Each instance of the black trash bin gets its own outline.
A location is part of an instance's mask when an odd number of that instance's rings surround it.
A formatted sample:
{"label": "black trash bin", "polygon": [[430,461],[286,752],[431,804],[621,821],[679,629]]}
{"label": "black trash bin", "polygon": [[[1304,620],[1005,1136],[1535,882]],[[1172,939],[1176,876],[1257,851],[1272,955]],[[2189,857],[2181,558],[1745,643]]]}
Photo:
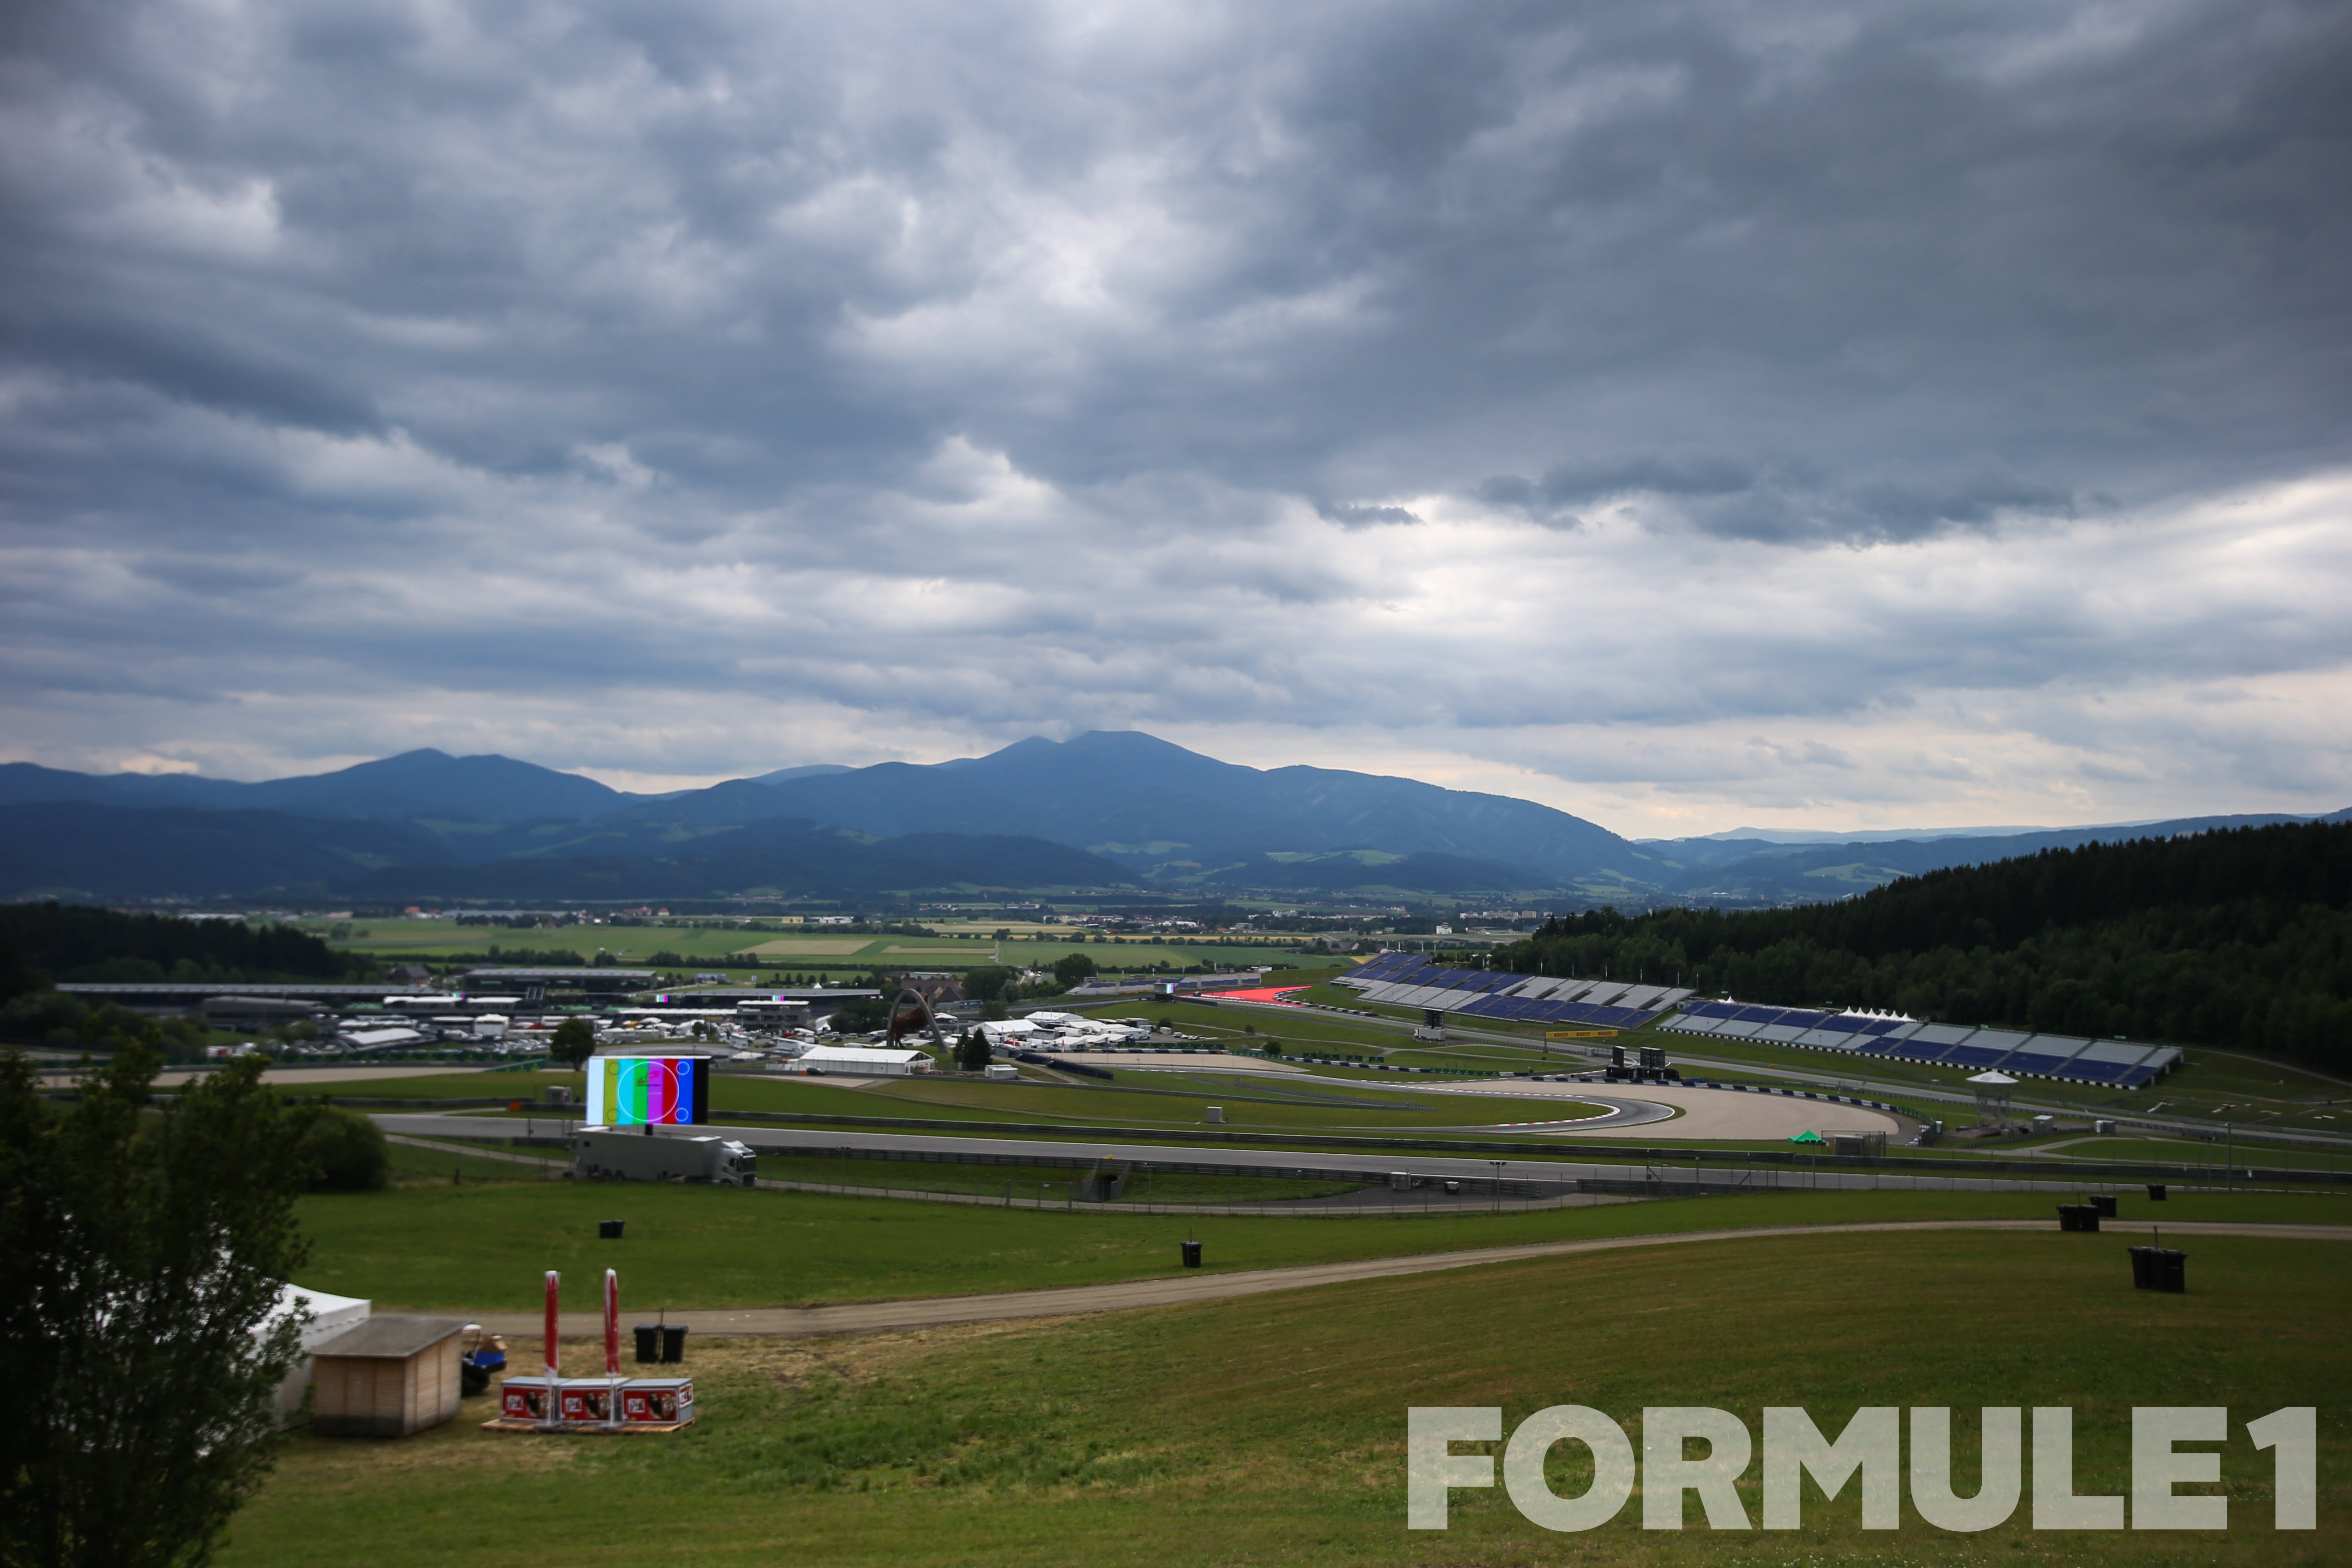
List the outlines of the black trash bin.
{"label": "black trash bin", "polygon": [[2088,1204],[2068,1204],[2057,1205],[2062,1231],[2095,1233],[2100,1229],[2097,1210]]}
{"label": "black trash bin", "polygon": [[1195,1240],[1185,1240],[1180,1244],[1182,1268],[1202,1268],[1202,1244]]}
{"label": "black trash bin", "polygon": [[661,1348],[661,1362],[668,1363],[683,1363],[688,1325],[665,1325],[660,1326]]}
{"label": "black trash bin", "polygon": [[639,1363],[656,1363],[660,1359],[659,1325],[636,1324],[635,1328],[635,1361]]}
{"label": "black trash bin", "polygon": [[625,1222],[621,1220],[604,1220],[598,1222],[599,1239],[622,1239]]}
{"label": "black trash bin", "polygon": [[2093,1208],[2103,1218],[2117,1217],[2117,1199],[2112,1194],[2094,1194],[2088,1200]]}
{"label": "black trash bin", "polygon": [[490,1375],[488,1369],[478,1365],[468,1358],[460,1358],[461,1395],[467,1397],[476,1396],[487,1392],[489,1386]]}
{"label": "black trash bin", "polygon": [[2155,1202],[2168,1202],[2168,1187],[2162,1184],[2147,1184],[2147,1194],[2149,1200]]}
{"label": "black trash bin", "polygon": [[2129,1248],[2136,1289],[2179,1293],[2185,1292],[2185,1252],[2154,1246],[2139,1246]]}

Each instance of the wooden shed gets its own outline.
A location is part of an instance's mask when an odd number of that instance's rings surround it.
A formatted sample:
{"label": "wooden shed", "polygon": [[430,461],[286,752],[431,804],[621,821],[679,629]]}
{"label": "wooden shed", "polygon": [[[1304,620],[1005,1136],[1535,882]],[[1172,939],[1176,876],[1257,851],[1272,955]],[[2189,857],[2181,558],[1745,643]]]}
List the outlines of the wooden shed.
{"label": "wooden shed", "polygon": [[399,1436],[452,1419],[460,1410],[460,1341],[467,1323],[459,1318],[380,1315],[314,1349],[313,1430],[323,1435]]}

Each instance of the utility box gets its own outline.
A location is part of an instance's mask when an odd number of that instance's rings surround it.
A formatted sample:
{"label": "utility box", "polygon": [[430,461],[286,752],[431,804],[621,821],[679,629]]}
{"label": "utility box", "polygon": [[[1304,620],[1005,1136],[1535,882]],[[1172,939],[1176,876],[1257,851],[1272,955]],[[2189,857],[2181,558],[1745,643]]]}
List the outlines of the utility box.
{"label": "utility box", "polygon": [[1210,1124],[1223,1124],[1225,1120],[1223,1107],[1209,1106],[1204,1108],[1204,1122]]}
{"label": "utility box", "polygon": [[1410,1191],[1413,1184],[1413,1179],[1408,1172],[1392,1172],[1388,1173],[1387,1184],[1391,1191]]}
{"label": "utility box", "polygon": [[1096,1165],[1080,1178],[1077,1195],[1086,1202],[1114,1202],[1123,1192],[1129,1173],[1114,1160],[1106,1158],[1097,1161]]}
{"label": "utility box", "polygon": [[685,1180],[749,1187],[756,1183],[757,1156],[740,1142],[711,1136],[662,1136],[641,1130],[584,1129],[575,1136],[573,1174],[585,1179],[630,1180]]}
{"label": "utility box", "polygon": [[2100,1119],[2094,1121],[2094,1132],[2098,1135],[2113,1135],[2116,1134],[2117,1123],[2114,1119]]}

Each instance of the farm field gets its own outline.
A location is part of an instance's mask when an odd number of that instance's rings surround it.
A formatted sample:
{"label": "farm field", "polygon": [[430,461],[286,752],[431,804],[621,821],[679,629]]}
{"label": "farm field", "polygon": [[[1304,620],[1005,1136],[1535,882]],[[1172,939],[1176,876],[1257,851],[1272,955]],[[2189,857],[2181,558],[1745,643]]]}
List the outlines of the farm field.
{"label": "farm field", "polygon": [[878,965],[962,970],[999,963],[1034,968],[1048,967],[1066,952],[1085,952],[1108,973],[1170,966],[1250,967],[1291,962],[1291,949],[1279,943],[1171,942],[1158,938],[1121,937],[1084,940],[1068,927],[1036,927],[999,943],[980,929],[932,937],[830,933],[823,927],[778,927],[772,922],[750,928],[581,925],[527,930],[461,925],[444,920],[374,920],[357,923],[350,936],[333,940],[332,946],[395,962],[415,955],[480,955],[491,948],[570,951],[588,959],[605,950],[625,966],[646,967],[656,952],[674,952],[692,967],[718,972],[729,956],[757,952],[764,966],[759,973],[739,965],[728,973],[735,979],[768,978],[773,966],[823,971],[866,970]]}
{"label": "farm field", "polygon": [[[1866,1219],[2021,1218],[2055,1222],[2044,1195],[1955,1193],[1797,1193],[1652,1201],[1601,1207],[1388,1217],[1150,1215],[1098,1205],[1069,1212],[653,1184],[612,1184],[509,1180],[407,1185],[377,1194],[313,1194],[302,1201],[300,1221],[317,1251],[299,1282],[334,1293],[372,1298],[383,1310],[530,1310],[538,1303],[542,1269],[563,1272],[566,1310],[593,1310],[603,1268],[619,1268],[629,1299],[686,1309],[814,1303],[977,1293],[1163,1277],[1178,1270],[1177,1243],[1189,1233],[1202,1240],[1210,1270],[1259,1268],[1552,1239]],[[2352,1206],[2330,1198],[2266,1194],[2186,1194],[2166,1205],[2161,1218],[2346,1223]],[[2102,1244],[2111,1251],[2137,1238],[2143,1207],[2130,1205]],[[599,1241],[598,1220],[626,1220],[625,1241]],[[853,1176],[894,1167],[856,1163]]]}
{"label": "farm field", "polygon": [[[2326,1564],[2351,1536],[2352,1365],[2337,1352],[2352,1315],[2352,1246],[2235,1237],[2195,1239],[2187,1296],[2132,1291],[2117,1239],[2048,1232],[1780,1237],[1581,1255],[1146,1310],[825,1340],[705,1342],[688,1351],[703,1419],[678,1438],[535,1437],[481,1433],[487,1398],[455,1423],[398,1444],[296,1437],[218,1561],[229,1568],[585,1564]],[[1828,1502],[1808,1486],[1801,1530],[1713,1531],[1692,1506],[1683,1531],[1643,1531],[1640,1499],[1591,1535],[1550,1535],[1522,1519],[1498,1489],[1454,1490],[1446,1532],[1405,1529],[1404,1436],[1409,1405],[1501,1405],[1506,1431],[1536,1407],[1571,1401],[1608,1412],[1635,1437],[1644,1406],[1716,1405],[1759,1429],[1765,1405],[1801,1405],[1832,1436],[1860,1405],[1953,1405],[1959,1453],[1972,1455],[1978,1406],[2071,1406],[2078,1493],[2128,1493],[2132,1406],[2223,1404],[2233,1425],[2216,1486],[2231,1499],[2226,1532],[2037,1531],[2026,1506],[1982,1534],[1944,1533],[1906,1508],[1898,1532],[1863,1533],[1853,1489]],[[2273,1532],[2270,1458],[2244,1440],[2242,1422],[2285,1405],[2319,1407],[2320,1528]],[[1551,1456],[1550,1485],[1570,1496],[1585,1485],[1580,1449],[1565,1444]],[[1258,1223],[1305,1238],[1402,1227],[1273,1220]],[[1667,1216],[1656,1205],[1549,1217],[1590,1224]],[[641,1303],[658,1298],[632,1244],[623,1288]],[[1072,1235],[1155,1226],[1111,1216],[1057,1222]],[[1757,1464],[1738,1490],[1751,1523],[1759,1510]],[[1741,1199],[1685,1205],[1715,1216]]]}

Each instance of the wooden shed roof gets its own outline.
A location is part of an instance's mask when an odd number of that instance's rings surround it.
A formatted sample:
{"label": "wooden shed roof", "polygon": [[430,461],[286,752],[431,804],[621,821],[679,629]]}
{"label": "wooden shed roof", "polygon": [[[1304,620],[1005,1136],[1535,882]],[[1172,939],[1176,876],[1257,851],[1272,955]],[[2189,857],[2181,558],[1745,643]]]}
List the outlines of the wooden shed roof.
{"label": "wooden shed roof", "polygon": [[378,1315],[348,1331],[314,1348],[313,1356],[405,1359],[465,1331],[467,1320],[452,1317]]}

